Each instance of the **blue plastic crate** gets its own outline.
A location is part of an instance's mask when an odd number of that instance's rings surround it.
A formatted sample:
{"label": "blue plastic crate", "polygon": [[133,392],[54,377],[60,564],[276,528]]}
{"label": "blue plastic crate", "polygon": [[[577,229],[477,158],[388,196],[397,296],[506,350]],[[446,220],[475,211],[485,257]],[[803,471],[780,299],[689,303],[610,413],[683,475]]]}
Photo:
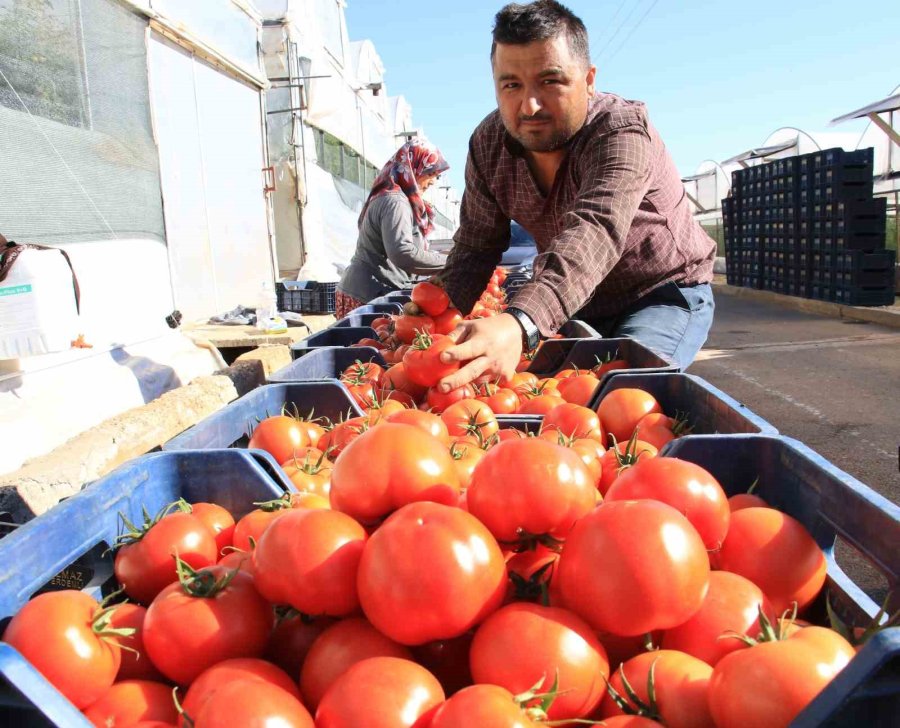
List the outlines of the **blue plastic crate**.
{"label": "blue plastic crate", "polygon": [[285,406],[292,413],[295,405],[301,416],[306,416],[311,412],[317,417],[323,417],[333,421],[350,416],[361,416],[362,412],[345,386],[336,379],[327,381],[268,384],[257,388],[227,405],[161,446],[164,451],[246,447],[251,430],[258,420],[270,415],[280,414]]}
{"label": "blue plastic crate", "polygon": [[369,326],[345,326],[343,327],[331,327],[317,332],[291,345],[291,353],[293,358],[297,358],[316,348],[326,346],[349,346],[358,342],[365,338],[377,339],[377,333]]}
{"label": "blue plastic crate", "polygon": [[[119,512],[135,522],[142,522],[142,507],[152,514],[182,497],[189,502],[214,501],[227,509],[238,519],[254,508],[253,502],[274,499],[295,488],[283,477],[272,477],[276,464],[266,453],[229,451],[188,451],[173,453],[156,453],[131,460],[70,498],[0,540],[0,557],[6,565],[16,565],[0,572],[0,620],[10,618],[37,592],[58,576],[83,584],[83,589],[99,599],[114,590],[113,556],[106,550],[122,532]],[[83,715],[35,670],[14,648],[0,642],[0,726],[56,725],[71,728],[90,725]]]}
{"label": "blue plastic crate", "polygon": [[398,314],[402,311],[402,304],[394,302],[390,303],[371,303],[360,306],[350,311],[348,315],[370,313],[377,313],[385,315]]}
{"label": "blue plastic crate", "polygon": [[376,298],[369,301],[370,304],[399,303],[401,305],[411,301],[411,289],[405,289],[403,290],[395,291]]}
{"label": "blue plastic crate", "polygon": [[269,383],[275,383],[337,379],[344,370],[358,360],[365,362],[374,362],[383,367],[388,366],[379,351],[373,347],[320,347],[295,360],[290,364],[275,372],[268,377]]}
{"label": "blue plastic crate", "polygon": [[666,414],[674,416],[676,412],[686,416],[694,434],[735,434],[746,433],[777,434],[777,429],[748,408],[698,376],[681,373],[640,374],[623,374],[610,378],[601,388],[589,405],[595,411],[601,400],[609,391],[619,388],[637,388],[648,392],[655,397]]}
{"label": "blue plastic crate", "polygon": [[377,318],[383,318],[385,314],[373,312],[367,313],[357,313],[351,312],[343,318],[336,321],[332,326],[341,328],[350,327],[371,327],[371,325]]}
{"label": "blue plastic crate", "polygon": [[[771,505],[801,521],[824,550],[828,564],[826,590],[836,612],[848,624],[864,628],[880,609],[848,576],[835,560],[834,547],[837,536],[851,545],[883,575],[893,599],[888,611],[900,609],[900,508],[838,468],[795,439],[777,436],[732,435],[728,436],[688,436],[667,444],[661,454],[695,462],[711,472],[729,495],[744,492],[758,479],[756,492]],[[895,726],[900,712],[900,628],[892,628],[873,638],[831,684],[795,720],[792,726]],[[823,597],[813,607],[821,620],[824,616]]]}
{"label": "blue plastic crate", "polygon": [[548,376],[565,368],[591,369],[600,361],[609,357],[625,359],[630,364],[628,368],[609,371],[601,377],[601,386],[614,376],[630,373],[655,373],[680,372],[679,366],[670,363],[650,349],[633,339],[626,337],[621,338],[574,340],[549,340],[543,344],[529,367],[529,371],[541,376]]}

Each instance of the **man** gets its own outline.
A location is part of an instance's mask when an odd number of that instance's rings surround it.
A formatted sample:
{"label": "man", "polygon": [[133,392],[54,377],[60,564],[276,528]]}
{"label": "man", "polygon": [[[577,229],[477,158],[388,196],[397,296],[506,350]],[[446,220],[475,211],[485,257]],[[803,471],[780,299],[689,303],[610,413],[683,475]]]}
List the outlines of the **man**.
{"label": "man", "polygon": [[445,270],[439,276],[452,302],[465,313],[471,310],[508,245],[512,218],[534,235],[539,253],[535,260],[533,280],[518,291],[505,314],[465,323],[451,334],[458,344],[444,352],[444,359],[469,362],[440,383],[445,391],[477,379],[512,374],[524,347],[535,344],[538,333],[549,337],[569,318],[582,318],[605,336],[631,336],[684,368],[691,362],[707,337],[715,306],[710,287],[716,245],[692,218],[677,170],[655,129],[650,124],[643,104],[595,91],[596,68],[590,64],[586,27],[571,11],[553,0],[539,0],[526,5],[508,4],[496,15],[491,56],[498,108],[482,121],[470,139],[459,227]]}

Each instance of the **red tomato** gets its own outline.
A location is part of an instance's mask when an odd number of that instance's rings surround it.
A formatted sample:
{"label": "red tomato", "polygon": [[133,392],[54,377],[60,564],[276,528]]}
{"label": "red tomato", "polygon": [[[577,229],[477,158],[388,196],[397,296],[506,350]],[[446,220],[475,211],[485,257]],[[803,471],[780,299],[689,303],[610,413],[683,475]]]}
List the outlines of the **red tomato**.
{"label": "red tomato", "polygon": [[476,632],[471,646],[470,663],[474,682],[501,685],[514,694],[524,693],[543,679],[539,692],[547,692],[557,679],[559,695],[546,713],[550,720],[581,718],[590,714],[603,698],[609,667],[605,651],[590,627],[580,618],[568,610],[525,603],[515,603],[503,607],[486,619]]}
{"label": "red tomato", "polygon": [[489,390],[485,384],[485,389],[482,394],[476,395],[476,399],[485,403],[496,415],[515,413],[519,406],[519,401],[518,397],[514,391],[508,388],[500,388],[495,385]]}
{"label": "red tomato", "polygon": [[248,448],[255,448],[264,450],[270,453],[279,464],[291,459],[294,451],[310,445],[309,439],[305,431],[296,418],[284,415],[276,415],[264,419],[257,424],[253,431],[248,443]]}
{"label": "red tomato", "polygon": [[348,446],[337,460],[332,474],[330,495],[332,507],[351,516],[364,524],[375,523],[393,511],[413,501],[428,500],[449,505],[457,502],[459,495],[459,482],[454,463],[444,443],[415,426],[387,422],[361,435]]}
{"label": "red tomato", "polygon": [[484,456],[486,451],[476,444],[466,444],[454,443],[450,449],[450,453],[457,471],[461,490],[464,491],[470,486],[473,472],[476,465]]}
{"label": "red tomato", "polygon": [[348,381],[357,383],[364,382],[369,382],[376,385],[379,383],[385,369],[375,362],[363,362],[357,359],[354,363],[344,369],[339,378],[343,381]]}
{"label": "red tomato", "polygon": [[486,526],[499,542],[514,543],[528,537],[548,535],[562,540],[578,519],[591,511],[596,505],[595,486],[588,470],[579,456],[570,449],[536,438],[503,441],[491,449],[475,468],[467,495],[469,511]]}
{"label": "red tomato", "polygon": [[468,384],[445,393],[441,392],[433,387],[428,389],[426,395],[426,401],[428,408],[437,413],[441,413],[452,404],[461,400],[474,398],[474,389]]}
{"label": "red tomato", "polygon": [[568,402],[584,406],[586,407],[592,400],[599,386],[599,380],[592,374],[588,373],[586,374],[580,374],[563,379],[559,385],[559,392],[563,399]]}
{"label": "red tomato", "polygon": [[334,462],[337,458],[350,443],[369,428],[368,417],[353,417],[335,425],[332,429],[327,432],[320,441],[320,447],[325,449],[328,457]]}
{"label": "red tomato", "polygon": [[412,656],[408,648],[398,644],[381,633],[363,618],[350,618],[338,622],[325,630],[313,644],[303,665],[299,678],[305,705],[315,711],[328,688],[353,665],[371,657],[393,657],[411,660]]}
{"label": "red tomato", "polygon": [[279,618],[271,635],[264,654],[264,658],[275,664],[291,676],[299,676],[304,661],[315,639],[335,621],[331,618],[325,617],[312,618],[290,609],[287,614]]}
{"label": "red tomato", "polygon": [[182,708],[189,717],[197,716],[206,702],[210,699],[220,686],[235,681],[244,681],[258,683],[267,683],[279,687],[299,700],[300,692],[293,678],[280,668],[264,660],[256,658],[235,658],[221,661],[200,673],[190,686],[182,701]]}
{"label": "red tomato", "polygon": [[588,408],[577,404],[566,403],[557,406],[546,414],[543,423],[544,429],[554,429],[563,433],[566,437],[574,439],[585,438],[594,439],[603,444],[606,440],[597,414]]}
{"label": "red tomato", "polygon": [[[614,672],[609,685],[636,710],[635,702],[629,699],[623,682],[622,673],[640,700],[646,705],[653,703],[652,707],[667,728],[715,728],[707,702],[712,668],[704,662],[683,653],[671,650],[659,650],[641,654],[622,664],[621,671]],[[603,718],[624,714],[608,693],[604,699],[599,712]],[[648,680],[652,668],[655,692],[655,702],[649,698]]]}
{"label": "red tomato", "polygon": [[120,547],[115,555],[114,566],[115,576],[129,597],[148,606],[163,588],[177,580],[174,556],[178,556],[192,567],[198,569],[213,565],[217,560],[217,550],[215,537],[200,518],[188,513],[176,512],[164,516],[135,540]]}
{"label": "red tomato", "polygon": [[[207,668],[223,660],[236,657],[259,657],[262,653],[273,625],[272,607],[255,591],[253,578],[241,571],[230,571],[218,566],[212,566],[185,580],[185,584],[177,582],[166,587],[150,605],[145,619],[144,638],[147,653],[162,673],[174,682],[187,685]],[[224,587],[219,586],[229,577]]]}
{"label": "red tomato", "polygon": [[726,495],[716,479],[702,467],[690,462],[671,457],[657,457],[643,460],[623,471],[612,484],[605,496],[607,501],[636,500],[651,498],[671,505],[685,516],[698,531],[708,551],[718,550],[724,541],[729,526],[730,514]]}
{"label": "red tomato", "polygon": [[245,680],[234,680],[218,686],[211,694],[193,720],[193,728],[230,728],[234,726],[244,726],[251,728],[270,726],[281,728],[314,728],[314,722],[311,715],[297,698],[287,691],[270,683]]}
{"label": "red tomato", "polygon": [[297,509],[289,512],[274,522],[263,535],[253,554],[256,586],[260,593],[273,604],[288,604],[302,613],[316,615],[343,616],[354,612],[358,607],[356,581],[358,565],[367,537],[364,528],[350,517],[337,511],[312,509]]}
{"label": "red tomato", "polygon": [[728,653],[747,647],[740,639],[722,636],[733,633],[755,637],[760,633],[759,612],[761,607],[771,620],[775,617],[761,589],[746,578],[726,571],[711,571],[710,576],[710,586],[700,610],[684,623],[668,630],[663,635],[661,644],[664,649],[680,650],[713,666]]}
{"label": "red tomato", "polygon": [[448,442],[450,440],[446,425],[440,416],[432,413],[415,410],[408,410],[398,413],[393,413],[386,418],[386,422],[411,425],[418,427],[427,433],[444,442]]}
{"label": "red tomato", "polygon": [[[391,414],[402,411],[408,408],[407,405],[396,399],[386,399],[380,400],[376,397],[372,405],[367,410],[366,414],[370,428],[385,419]],[[411,406],[415,406],[410,397],[404,393],[399,393],[410,402]]]}
{"label": "red tomato", "polygon": [[87,707],[103,695],[113,683],[120,665],[120,650],[117,638],[104,631],[110,614],[102,612],[96,600],[86,593],[70,590],[42,593],[29,601],[13,617],[3,635],[3,640],[17,650],[58,690],[79,709]]}
{"label": "red tomato", "polygon": [[373,657],[355,664],[333,683],[322,699],[315,716],[317,728],[397,728],[426,725],[421,718],[435,709],[445,698],[439,683],[426,669],[411,661],[392,657]]}
{"label": "red tomato", "polygon": [[811,626],[796,631],[784,640],[762,643],[750,648],[738,650],[720,660],[713,671],[709,689],[709,705],[717,726],[721,728],[782,728],[788,726],[798,715],[854,657],[855,649],[835,631],[821,627]]}
{"label": "red tomato", "polygon": [[235,527],[233,538],[233,544],[234,548],[246,553],[251,553],[265,531],[272,523],[290,510],[290,503],[282,498],[268,503],[264,506],[251,511],[239,520]]}
{"label": "red tomato", "polygon": [[609,448],[601,457],[602,474],[597,488],[604,497],[620,474],[640,461],[657,457],[658,450],[651,444],[636,440],[619,443],[614,447]]}
{"label": "red tomato", "polygon": [[759,496],[749,493],[740,493],[732,496],[728,499],[729,507],[732,512],[753,507],[769,507],[767,502]]}
{"label": "red tomato", "polygon": [[315,450],[320,455],[308,454],[302,459],[283,464],[283,470],[298,491],[314,493],[327,498],[330,491],[331,462],[326,459],[325,454]]}
{"label": "red tomato", "polygon": [[447,426],[448,432],[451,438],[474,435],[479,442],[485,442],[498,431],[499,427],[496,416],[488,405],[475,399],[466,399],[452,404],[441,413],[441,417]]}
{"label": "red tomato", "polygon": [[450,300],[446,292],[440,287],[428,281],[422,281],[413,286],[411,293],[411,299],[423,312],[429,316],[438,316],[447,310],[450,304]]}
{"label": "red tomato", "polygon": [[369,539],[360,562],[358,582],[360,602],[366,616],[376,628],[398,643],[412,645],[459,636],[480,622],[500,605],[505,593],[506,573],[502,552],[487,529],[474,517],[459,508],[424,502],[407,505],[388,518]]}
{"label": "red tomato", "polygon": [[619,388],[608,392],[598,406],[597,411],[605,431],[615,437],[616,442],[623,442],[628,440],[632,435],[639,421],[647,414],[662,411],[661,407],[653,396],[643,390],[635,388]]}
{"label": "red tomato", "polygon": [[446,363],[440,360],[442,352],[454,346],[454,341],[445,335],[437,335],[420,334],[414,340],[412,345],[403,356],[403,361],[407,377],[414,383],[424,387],[431,387],[437,384],[440,380],[458,370],[461,364],[457,361]]}
{"label": "red tomato", "polygon": [[[532,397],[522,401],[517,411],[518,414],[529,415],[545,415],[565,401],[554,393],[549,393]],[[550,390],[550,392],[555,392],[555,390]]]}
{"label": "red tomato", "polygon": [[609,359],[599,363],[590,370],[599,380],[603,375],[610,371],[628,368],[628,361],[621,359]]}
{"label": "red tomato", "polygon": [[579,455],[587,467],[591,475],[595,487],[599,485],[602,475],[602,460],[605,450],[598,440],[588,438],[580,438],[571,443],[570,447]]}
{"label": "red tomato", "polygon": [[191,513],[202,521],[212,532],[214,536],[217,550],[217,557],[222,554],[222,549],[232,545],[233,532],[235,527],[235,521],[231,514],[223,507],[214,503],[196,503],[191,505]]}
{"label": "red tomato", "polygon": [[544,595],[550,595],[553,587],[553,576],[557,567],[559,554],[542,544],[537,544],[533,547],[519,552],[510,552],[507,556],[507,569],[510,579],[510,600],[517,601],[542,602]]}
{"label": "red tomato", "polygon": [[125,680],[112,685],[106,693],[84,710],[85,717],[95,726],[106,728],[110,726],[130,726],[141,720],[157,720],[174,724],[178,718],[178,713],[173,699],[171,686],[160,682],[141,680]]}
{"label": "red tomato", "polygon": [[450,307],[440,314],[434,317],[434,330],[436,334],[448,334],[456,328],[463,320],[462,315],[458,309]]}
{"label": "red tomato", "polygon": [[721,551],[711,556],[715,568],[736,573],[747,578],[760,587],[778,615],[790,609],[795,602],[799,611],[806,608],[822,590],[826,576],[826,561],[824,553],[801,523],[789,516],[774,509],[753,507],[731,513],[731,523]]}
{"label": "red tomato", "polygon": [[709,578],[709,560],[702,539],[687,519],[671,506],[652,500],[605,502],[577,522],[569,535],[559,561],[556,579],[565,605],[598,630],[628,636],[676,626],[684,622],[699,610],[707,593]]}
{"label": "red tomato", "polygon": [[369,381],[361,381],[357,382],[344,380],[342,382],[349,392],[359,407],[364,410],[372,406],[376,399],[376,391],[375,384]]}
{"label": "red tomato", "polygon": [[407,344],[411,344],[418,333],[434,333],[434,322],[432,318],[424,315],[420,316],[415,316],[404,314],[394,318],[394,334],[400,342]]}
{"label": "red tomato", "polygon": [[399,361],[388,369],[383,376],[381,383],[382,391],[388,391],[397,390],[405,392],[409,394],[417,401],[424,397],[426,388],[411,381],[407,374],[405,364],[401,361]]}
{"label": "red tomato", "polygon": [[241,570],[251,576],[254,576],[252,557],[252,552],[248,552],[236,550],[231,550],[224,555],[217,563],[217,565],[230,570],[237,569]]}
{"label": "red tomato", "polygon": [[469,664],[469,654],[473,636],[470,631],[458,637],[445,640],[440,640],[413,647],[413,653],[415,661],[422,665],[438,679],[447,695],[452,695],[467,686],[473,684]]}
{"label": "red tomato", "polygon": [[131,649],[121,651],[121,663],[116,677],[116,681],[136,680],[161,681],[165,679],[147,656],[143,641],[143,627],[147,609],[142,606],[126,602],[117,605],[115,609],[111,614],[110,625],[113,629],[132,629],[136,631],[131,636],[118,638],[120,644]]}
{"label": "red tomato", "polygon": [[500,686],[483,684],[465,687],[439,707],[430,724],[430,728],[471,728],[476,725],[494,728],[538,728],[543,723],[536,723],[530,719],[523,708],[519,706],[511,692]]}

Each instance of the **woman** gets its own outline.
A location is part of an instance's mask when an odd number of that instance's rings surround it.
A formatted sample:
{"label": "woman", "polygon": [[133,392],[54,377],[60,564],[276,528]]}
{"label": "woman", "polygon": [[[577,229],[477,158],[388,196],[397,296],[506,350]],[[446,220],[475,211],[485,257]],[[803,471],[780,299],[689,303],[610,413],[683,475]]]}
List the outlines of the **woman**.
{"label": "woman", "polygon": [[355,253],[337,288],[336,297],[336,317],[341,318],[355,308],[372,299],[394,290],[409,287],[411,274],[430,275],[444,267],[446,256],[429,250],[426,238],[433,228],[433,209],[421,196],[449,166],[439,150],[425,139],[413,138],[404,144],[385,165],[377,177],[359,217],[359,234]]}

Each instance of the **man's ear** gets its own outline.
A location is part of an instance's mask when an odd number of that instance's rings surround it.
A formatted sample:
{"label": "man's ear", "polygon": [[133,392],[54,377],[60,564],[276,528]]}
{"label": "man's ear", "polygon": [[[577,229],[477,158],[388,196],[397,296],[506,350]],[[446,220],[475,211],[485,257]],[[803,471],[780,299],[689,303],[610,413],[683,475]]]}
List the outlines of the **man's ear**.
{"label": "man's ear", "polygon": [[593,96],[595,92],[595,81],[597,69],[593,64],[589,69],[586,76],[586,80],[587,88],[589,95]]}

